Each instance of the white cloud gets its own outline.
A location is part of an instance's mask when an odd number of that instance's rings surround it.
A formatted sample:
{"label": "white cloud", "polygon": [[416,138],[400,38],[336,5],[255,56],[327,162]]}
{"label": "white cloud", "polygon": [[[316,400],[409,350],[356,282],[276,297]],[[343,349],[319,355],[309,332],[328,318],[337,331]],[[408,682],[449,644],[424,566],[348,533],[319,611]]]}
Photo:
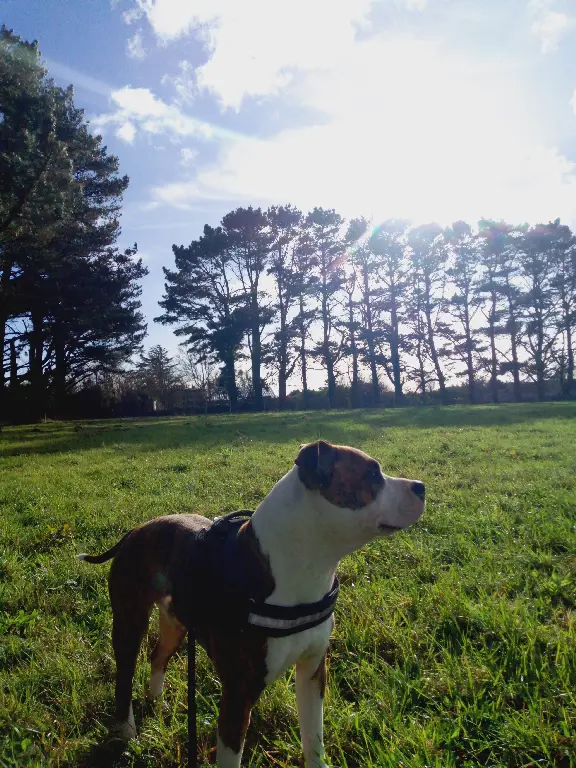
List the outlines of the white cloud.
{"label": "white cloud", "polygon": [[148,88],[134,88],[126,86],[112,92],[111,99],[115,107],[113,112],[98,116],[92,120],[92,126],[97,131],[102,131],[108,126],[118,126],[117,131],[122,129],[121,139],[130,134],[129,130],[122,127],[129,123],[134,128],[149,134],[166,134],[175,138],[195,136],[206,139],[212,138],[214,134],[212,126],[184,113],[176,104],[167,104],[156,96]]}
{"label": "white cloud", "polygon": [[115,134],[117,137],[128,143],[132,143],[134,140],[136,134],[136,130],[134,126],[130,121],[126,121],[119,126],[116,131]]}
{"label": "white cloud", "polygon": [[561,40],[572,27],[573,23],[569,17],[564,13],[553,11],[549,11],[534,21],[531,27],[531,31],[540,39],[542,53],[550,53],[557,49]]}
{"label": "white cloud", "polygon": [[[202,35],[210,51],[210,59],[197,70],[197,86],[213,91],[224,107],[239,109],[244,97],[274,94],[289,83],[295,70],[305,71],[330,68],[354,45],[357,27],[365,23],[373,0],[292,0],[289,6],[273,0],[162,0],[137,0],[137,7],[145,13],[156,35],[163,41],[170,41],[192,31]],[[413,4],[423,0],[408,0]]]}
{"label": "white cloud", "polygon": [[122,16],[124,21],[128,26],[135,22],[141,19],[143,15],[143,11],[138,7],[136,8],[132,8],[127,11],[123,12]]}
{"label": "white cloud", "polygon": [[[358,43],[332,70],[307,77],[297,92],[299,103],[321,110],[325,116],[320,124],[289,129],[268,140],[229,138],[224,141],[216,164],[201,167],[191,178],[153,188],[152,200],[181,209],[192,206],[200,199],[260,203],[290,201],[304,208],[316,205],[334,206],[347,216],[362,213],[380,218],[396,215],[447,222],[459,217],[473,221],[482,216],[504,217],[512,221],[537,220],[558,216],[571,221],[576,219],[576,167],[554,149],[536,140],[537,128],[526,113],[531,103],[517,87],[517,70],[505,59],[482,60],[447,55],[440,46],[409,40],[374,39]],[[534,138],[527,129],[528,124],[534,126]]]}
{"label": "white cloud", "polygon": [[138,31],[130,38],[129,38],[126,44],[126,53],[130,58],[141,59],[145,58],[146,54],[143,44],[142,32]]}
{"label": "white cloud", "polygon": [[192,166],[196,160],[199,154],[198,150],[193,148],[182,148],[180,151],[180,165],[187,167]]}
{"label": "white cloud", "polygon": [[196,78],[194,68],[191,63],[186,60],[179,61],[179,74],[173,77],[167,74],[162,77],[161,84],[172,86],[176,93],[178,103],[186,103],[192,101],[197,91]]}
{"label": "white cloud", "polygon": [[572,30],[576,27],[576,20],[565,13],[556,9],[556,0],[531,0],[528,4],[528,13],[532,17],[531,32],[540,40],[541,50],[544,54],[551,53],[557,49],[562,39]]}
{"label": "white cloud", "polygon": [[428,0],[401,0],[401,2],[408,10],[419,11],[423,11],[427,8]]}

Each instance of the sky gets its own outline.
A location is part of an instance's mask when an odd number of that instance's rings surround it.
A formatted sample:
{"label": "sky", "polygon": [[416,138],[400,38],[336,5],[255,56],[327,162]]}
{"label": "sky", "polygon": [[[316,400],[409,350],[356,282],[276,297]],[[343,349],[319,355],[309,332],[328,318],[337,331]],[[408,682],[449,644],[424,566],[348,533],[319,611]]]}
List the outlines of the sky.
{"label": "sky", "polygon": [[162,266],[173,265],[171,244],[188,244],[207,223],[214,225],[234,206],[292,203],[306,211],[313,206],[334,207],[345,217],[365,215],[376,222],[397,216],[446,224],[461,218],[473,223],[483,217],[535,223],[558,218],[576,225],[576,0],[203,0],[1,0],[0,20],[26,39],[37,39],[49,70],[59,85],[75,85],[75,100],[130,177],[122,220],[122,247],[136,242],[150,272],[143,285],[143,307],[149,323],[148,343],[178,348],[171,330],[153,323],[164,288]]}

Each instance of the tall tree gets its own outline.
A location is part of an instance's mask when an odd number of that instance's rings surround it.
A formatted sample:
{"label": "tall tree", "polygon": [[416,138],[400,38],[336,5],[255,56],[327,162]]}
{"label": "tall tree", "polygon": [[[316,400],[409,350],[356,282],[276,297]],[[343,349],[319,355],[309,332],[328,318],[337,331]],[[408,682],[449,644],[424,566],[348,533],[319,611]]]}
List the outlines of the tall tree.
{"label": "tall tree", "polygon": [[251,357],[252,386],[254,395],[254,406],[256,410],[262,410],[264,405],[262,371],[263,358],[262,353],[262,333],[274,315],[274,311],[267,305],[265,292],[261,290],[261,280],[267,268],[272,242],[272,236],[267,218],[260,208],[250,208],[239,208],[225,215],[222,220],[222,226],[227,238],[231,269],[242,286],[246,307],[247,328],[249,332],[249,345]]}
{"label": "tall tree", "polygon": [[576,332],[576,238],[567,226],[559,226],[557,242],[553,257],[553,270],[552,287],[558,296],[558,322],[563,341],[563,348],[560,354],[560,375],[563,397],[570,397],[575,393],[574,376],[575,378],[574,348]]}
{"label": "tall tree", "polygon": [[395,397],[399,400],[403,400],[403,378],[404,372],[401,357],[403,339],[400,328],[403,312],[407,286],[408,266],[406,255],[407,243],[406,238],[407,222],[400,220],[388,220],[375,229],[368,244],[377,258],[377,287],[375,287],[373,305],[379,317],[380,340],[387,346],[387,352],[383,349],[381,357],[386,372],[394,388]]}
{"label": "tall tree", "polygon": [[500,400],[499,393],[499,382],[498,377],[500,369],[501,359],[497,346],[497,337],[500,332],[500,324],[504,315],[502,307],[502,294],[500,281],[501,267],[505,253],[509,246],[509,235],[511,227],[503,222],[497,222],[489,220],[480,220],[479,225],[479,236],[483,245],[481,252],[481,273],[477,288],[478,295],[482,298],[482,312],[488,324],[483,330],[484,334],[488,336],[489,346],[489,355],[484,362],[489,374],[489,383],[492,401],[497,404]]}
{"label": "tall tree", "polygon": [[370,246],[370,224],[365,218],[350,220],[346,236],[346,240],[351,254],[350,259],[352,264],[357,268],[359,277],[356,281],[360,292],[360,307],[363,328],[358,332],[364,348],[364,359],[369,368],[371,380],[373,405],[377,406],[380,401],[380,385],[378,375],[373,302],[374,298],[374,279],[378,265],[378,257]]}
{"label": "tall tree", "polygon": [[475,318],[479,309],[479,301],[475,292],[475,287],[478,276],[479,250],[478,240],[467,223],[460,221],[453,223],[451,228],[445,232],[445,237],[453,256],[452,265],[448,268],[447,273],[455,290],[448,304],[448,310],[455,324],[450,329],[453,356],[465,366],[464,374],[467,380],[469,403],[477,403],[476,382],[478,355],[483,351],[476,338],[473,327]]}
{"label": "tall tree", "polygon": [[[47,77],[36,44],[27,44],[3,27],[0,33],[0,103],[2,107],[0,133],[0,350],[4,353],[7,322],[13,327],[8,350],[12,393],[25,379],[33,418],[41,414],[46,406],[61,407],[65,394],[87,376],[120,363],[136,351],[145,329],[139,310],[139,279],[146,273],[133,248],[120,254],[114,246],[120,232],[118,216],[128,177],[119,175],[118,159],[108,154],[99,137],[89,133],[82,110],[74,105],[73,88],[57,89]],[[17,341],[28,345],[28,371],[20,377]],[[96,319],[87,318],[88,306],[94,310]]]}
{"label": "tall tree", "polygon": [[297,254],[302,222],[302,212],[289,205],[269,208],[266,214],[269,223],[271,236],[270,257],[268,272],[273,278],[275,283],[275,308],[279,324],[271,347],[271,356],[276,364],[278,372],[278,402],[281,410],[285,407],[287,394],[287,382],[298,361],[298,354],[295,345],[299,330],[298,325],[290,316],[293,308],[303,291],[303,276],[300,271]]}
{"label": "tall tree", "polygon": [[182,381],[178,372],[178,364],[169,354],[168,350],[160,345],[154,345],[146,353],[142,353],[136,367],[136,377],[139,389],[162,405],[162,410],[172,407],[173,394],[176,388],[182,386]]}
{"label": "tall tree", "polygon": [[174,245],[175,269],[163,268],[166,280],[164,297],[159,303],[165,312],[155,320],[161,323],[177,325],[175,334],[185,339],[185,345],[200,353],[214,355],[222,365],[222,385],[227,391],[231,409],[235,409],[237,404],[236,369],[236,359],[241,346],[245,327],[245,319],[239,309],[244,299],[244,293],[233,286],[231,269],[232,257],[227,236],[221,227],[215,228],[206,225],[202,236],[187,247]]}
{"label": "tall tree", "polygon": [[504,374],[511,373],[513,378],[514,401],[520,402],[522,398],[521,376],[522,364],[520,358],[520,350],[523,331],[522,312],[523,297],[521,287],[518,280],[520,265],[519,251],[522,251],[523,236],[526,226],[515,228],[508,227],[505,247],[499,250],[500,258],[496,273],[492,277],[502,299],[503,306],[500,312],[501,320],[501,326],[496,328],[496,332],[507,340],[507,350],[501,353],[504,359],[500,364],[499,373]]}
{"label": "tall tree", "polygon": [[[7,323],[10,317],[25,312],[24,302],[19,300],[23,262],[27,261],[30,249],[36,247],[49,236],[50,225],[58,218],[61,190],[70,186],[71,174],[65,145],[61,140],[57,117],[57,102],[63,92],[53,87],[42,65],[37,43],[28,43],[3,26],[0,30],[0,108],[3,116],[0,122],[0,353],[4,356]],[[0,399],[4,393],[4,363],[0,367]],[[40,333],[38,327],[33,337],[37,353]],[[38,365],[35,361],[34,368],[37,374]]]}
{"label": "tall tree", "polygon": [[525,368],[529,375],[536,383],[538,399],[543,401],[546,396],[546,381],[550,375],[555,355],[554,347],[560,331],[558,320],[558,297],[554,277],[554,267],[557,261],[559,251],[570,243],[571,232],[557,220],[546,225],[537,225],[527,230],[524,236],[520,257],[520,275],[526,288],[523,299],[526,313],[526,322],[525,345],[529,355]]}
{"label": "tall tree", "polygon": [[346,258],[345,244],[341,236],[343,220],[333,209],[314,208],[306,217],[306,228],[318,276],[320,305],[321,339],[317,344],[314,353],[321,361],[327,372],[327,392],[329,409],[334,406],[336,390],[336,366],[340,356],[340,347],[334,339],[336,305],[343,280],[342,264]]}
{"label": "tall tree", "polygon": [[411,267],[420,275],[419,288],[422,293],[418,300],[424,316],[427,347],[434,369],[442,403],[447,403],[446,379],[441,360],[446,351],[441,340],[447,338],[449,332],[444,317],[447,302],[445,295],[447,272],[447,251],[441,227],[433,222],[410,230],[408,241],[411,253]]}
{"label": "tall tree", "polygon": [[308,368],[310,329],[317,317],[316,307],[310,305],[310,301],[319,294],[320,286],[320,280],[314,272],[318,263],[314,253],[314,247],[307,227],[303,225],[293,253],[293,259],[292,263],[297,297],[297,308],[292,323],[296,333],[297,352],[302,388],[304,409],[309,407]]}
{"label": "tall tree", "polygon": [[344,358],[350,359],[350,403],[352,408],[358,408],[360,404],[360,385],[359,362],[360,355],[358,341],[361,325],[358,321],[357,316],[358,302],[355,296],[356,290],[357,275],[354,267],[348,274],[343,286],[343,290],[345,297],[345,305],[344,316],[339,325],[343,338],[342,348]]}

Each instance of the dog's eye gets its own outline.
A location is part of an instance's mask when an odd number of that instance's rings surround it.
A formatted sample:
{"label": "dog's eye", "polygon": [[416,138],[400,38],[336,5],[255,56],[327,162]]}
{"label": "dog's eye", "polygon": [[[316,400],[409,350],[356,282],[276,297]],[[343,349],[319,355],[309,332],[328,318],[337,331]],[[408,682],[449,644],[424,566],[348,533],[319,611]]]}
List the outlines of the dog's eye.
{"label": "dog's eye", "polygon": [[385,481],[383,477],[379,468],[375,467],[368,470],[367,477],[368,481],[372,483],[378,483],[383,485]]}

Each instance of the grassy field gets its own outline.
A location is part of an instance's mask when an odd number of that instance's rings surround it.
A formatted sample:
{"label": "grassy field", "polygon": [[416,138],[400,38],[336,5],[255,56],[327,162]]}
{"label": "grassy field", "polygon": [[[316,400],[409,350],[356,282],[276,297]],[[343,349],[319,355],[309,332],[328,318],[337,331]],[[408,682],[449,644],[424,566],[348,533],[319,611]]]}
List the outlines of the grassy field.
{"label": "grassy field", "polygon": [[[195,512],[211,516],[240,508],[253,508],[292,463],[300,443],[320,438],[360,447],[381,460],[385,472],[425,480],[429,507],[422,521],[409,531],[371,545],[343,562],[336,628],[331,646],[325,722],[328,753],[333,766],[409,768],[576,766],[576,404],[539,405],[204,417],[113,422],[54,423],[4,429],[0,436],[0,766],[84,766],[113,764],[101,746],[113,707],[113,661],[110,642],[111,617],[106,588],[107,566],[90,566],[75,559],[77,551],[100,552],[136,523],[168,512]],[[141,654],[134,691],[139,736],[119,758],[119,765],[178,766],[185,757],[186,729],[185,651],[170,664],[164,700],[152,710],[143,705],[153,631]],[[292,675],[269,689],[256,707],[245,754],[246,766],[293,766],[301,763]],[[213,762],[219,685],[205,657],[199,656],[199,729],[205,763]]]}

